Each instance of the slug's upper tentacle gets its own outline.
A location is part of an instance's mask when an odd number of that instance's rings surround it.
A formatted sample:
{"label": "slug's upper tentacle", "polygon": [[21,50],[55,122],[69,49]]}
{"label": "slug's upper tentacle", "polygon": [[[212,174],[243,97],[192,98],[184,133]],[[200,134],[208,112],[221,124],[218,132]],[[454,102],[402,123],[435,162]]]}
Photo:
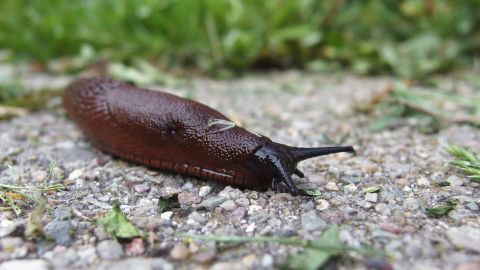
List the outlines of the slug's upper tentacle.
{"label": "slug's upper tentacle", "polygon": [[288,151],[290,152],[293,157],[293,160],[296,162],[311,158],[330,154],[344,152],[348,152],[352,153],[355,152],[354,148],[351,146],[339,146],[335,147],[323,147],[309,148],[293,147],[289,147]]}

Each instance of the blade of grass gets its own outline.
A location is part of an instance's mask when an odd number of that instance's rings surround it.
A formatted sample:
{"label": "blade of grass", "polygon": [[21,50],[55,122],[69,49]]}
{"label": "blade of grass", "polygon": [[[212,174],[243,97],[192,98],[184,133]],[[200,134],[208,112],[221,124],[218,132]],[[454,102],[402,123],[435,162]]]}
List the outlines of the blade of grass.
{"label": "blade of grass", "polygon": [[241,243],[264,242],[271,242],[300,247],[309,248],[322,251],[342,252],[351,251],[357,252],[363,255],[372,255],[384,257],[389,257],[385,252],[374,250],[370,248],[362,248],[340,245],[342,246],[334,245],[325,245],[316,243],[313,241],[305,240],[294,238],[279,237],[257,236],[252,237],[246,236],[226,236],[204,235],[197,235],[183,234],[181,233],[176,235],[178,237],[183,240],[191,241],[193,240],[214,241],[228,243]]}
{"label": "blade of grass", "polygon": [[17,205],[14,200],[13,200],[6,194],[2,191],[0,191],[0,202],[1,200],[3,204],[7,205],[6,207],[2,207],[6,210],[13,210],[17,216],[21,214],[21,210]]}
{"label": "blade of grass", "polygon": [[305,240],[296,238],[257,236],[252,237],[246,236],[218,236],[208,235],[210,236],[199,235],[177,234],[177,237],[189,241],[195,240],[214,241],[232,244],[259,242],[272,242],[287,245],[301,247],[305,250],[302,254],[289,255],[284,263],[283,268],[288,269],[304,269],[311,270],[318,269],[324,265],[329,260],[333,257],[346,252],[355,252],[362,255],[371,256],[389,257],[386,253],[381,251],[377,251],[369,247],[355,247],[343,245],[340,241],[339,234],[339,226],[333,225],[324,231],[320,238],[313,240]]}
{"label": "blade of grass", "polygon": [[456,159],[449,162],[449,163],[454,166],[467,173],[467,177],[480,184],[480,156],[464,148],[460,147],[456,145],[451,145],[446,147],[446,151]]}

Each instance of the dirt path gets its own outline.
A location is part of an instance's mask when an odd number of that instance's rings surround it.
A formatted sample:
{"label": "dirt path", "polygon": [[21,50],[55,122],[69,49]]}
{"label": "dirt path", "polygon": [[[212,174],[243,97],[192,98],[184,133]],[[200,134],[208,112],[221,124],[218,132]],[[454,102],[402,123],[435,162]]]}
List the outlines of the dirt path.
{"label": "dirt path", "polygon": [[[252,236],[297,236],[308,239],[318,238],[332,223],[340,225],[340,241],[353,246],[369,245],[393,255],[391,262],[395,269],[480,269],[480,185],[470,181],[460,172],[448,165],[449,157],[443,147],[450,143],[458,143],[480,153],[480,133],[478,129],[464,125],[451,126],[433,135],[422,134],[410,125],[373,133],[367,127],[369,118],[353,110],[355,102],[366,100],[389,83],[387,78],[372,79],[334,75],[322,76],[288,72],[268,75],[258,75],[230,81],[194,80],[170,91],[203,102],[219,110],[244,127],[282,143],[301,146],[318,146],[341,142],[356,146],[358,155],[339,154],[305,161],[298,167],[308,176],[304,179],[294,178],[299,187],[318,189],[322,195],[317,197],[292,197],[287,194],[242,190],[172,174],[158,172],[113,158],[92,148],[60,108],[0,122],[0,182],[18,185],[41,185],[48,173],[48,167],[52,160],[56,161],[49,182],[64,184],[68,190],[48,193],[48,203],[54,209],[43,214],[42,221],[50,241],[34,241],[25,239],[23,233],[31,206],[26,206],[18,217],[11,211],[0,212],[0,262],[0,269],[49,269],[114,268],[143,267],[137,269],[170,269],[174,268],[195,269],[271,269],[279,267],[289,254],[295,254],[300,249],[273,243],[251,243],[232,247],[214,248],[211,242],[190,243],[179,241],[176,233]],[[120,244],[108,236],[102,227],[88,220],[107,213],[115,200],[119,201],[123,213],[148,236],[143,240]],[[361,269],[378,262],[358,255],[344,256],[334,262],[342,269]],[[158,197],[168,192],[179,193],[180,208],[160,214],[157,210]],[[425,208],[442,204],[448,200],[456,201],[455,208],[447,216],[437,219],[426,216]],[[365,193],[361,190],[376,185],[382,187],[378,193]],[[449,186],[438,187],[437,182],[449,182]]]}

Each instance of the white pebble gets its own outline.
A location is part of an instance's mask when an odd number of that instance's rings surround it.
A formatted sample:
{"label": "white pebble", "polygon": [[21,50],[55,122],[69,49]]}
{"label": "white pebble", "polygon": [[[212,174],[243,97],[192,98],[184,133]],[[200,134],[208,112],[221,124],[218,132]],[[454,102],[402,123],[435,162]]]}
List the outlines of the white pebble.
{"label": "white pebble", "polygon": [[327,200],[323,199],[319,199],[317,200],[316,201],[316,209],[321,211],[325,210],[329,208],[329,202]]}
{"label": "white pebble", "polygon": [[347,193],[353,193],[357,191],[358,189],[359,188],[355,185],[353,184],[349,184],[345,186],[344,187],[344,191]]}
{"label": "white pebble", "polygon": [[417,182],[418,186],[426,187],[430,186],[430,181],[425,177],[421,177],[417,179]]}
{"label": "white pebble", "polygon": [[207,195],[211,192],[212,188],[209,186],[202,186],[199,191],[199,194],[197,194],[201,197],[203,197]]}
{"label": "white pebble", "polygon": [[227,211],[232,211],[236,209],[236,205],[234,201],[232,200],[227,200],[221,204],[220,207]]}
{"label": "white pebble", "polygon": [[377,202],[378,198],[378,194],[376,193],[366,193],[365,198],[366,201],[373,202]]}
{"label": "white pebble", "polygon": [[173,212],[171,211],[168,211],[161,213],[160,218],[163,220],[170,220],[173,214]]}
{"label": "white pebble", "polygon": [[327,189],[325,190],[334,191],[338,191],[339,189],[336,183],[334,182],[328,182],[325,187]]}
{"label": "white pebble", "polygon": [[245,230],[245,232],[249,233],[254,231],[256,226],[255,223],[250,223],[252,224],[249,224]]}
{"label": "white pebble", "polygon": [[68,177],[69,180],[74,180],[79,178],[83,173],[84,172],[80,169],[76,169],[70,173]]}
{"label": "white pebble", "polygon": [[456,186],[462,186],[463,184],[463,180],[457,176],[456,175],[452,175],[450,176],[446,179],[446,181],[451,184],[449,185]]}

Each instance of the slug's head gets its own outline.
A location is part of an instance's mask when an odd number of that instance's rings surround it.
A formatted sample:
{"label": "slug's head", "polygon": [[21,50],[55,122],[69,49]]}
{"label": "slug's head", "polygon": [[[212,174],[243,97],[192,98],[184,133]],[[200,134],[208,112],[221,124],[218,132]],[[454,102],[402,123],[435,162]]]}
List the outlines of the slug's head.
{"label": "slug's head", "polygon": [[298,162],[306,159],[329,154],[343,152],[356,152],[352,146],[306,148],[294,147],[269,141],[254,154],[254,161],[256,164],[257,168],[262,168],[262,174],[265,175],[271,176],[271,183],[272,189],[276,190],[279,184],[283,183],[287,190],[293,195],[299,195],[299,190],[298,189],[292,180],[292,174],[295,174],[303,179],[304,174],[296,168]]}

